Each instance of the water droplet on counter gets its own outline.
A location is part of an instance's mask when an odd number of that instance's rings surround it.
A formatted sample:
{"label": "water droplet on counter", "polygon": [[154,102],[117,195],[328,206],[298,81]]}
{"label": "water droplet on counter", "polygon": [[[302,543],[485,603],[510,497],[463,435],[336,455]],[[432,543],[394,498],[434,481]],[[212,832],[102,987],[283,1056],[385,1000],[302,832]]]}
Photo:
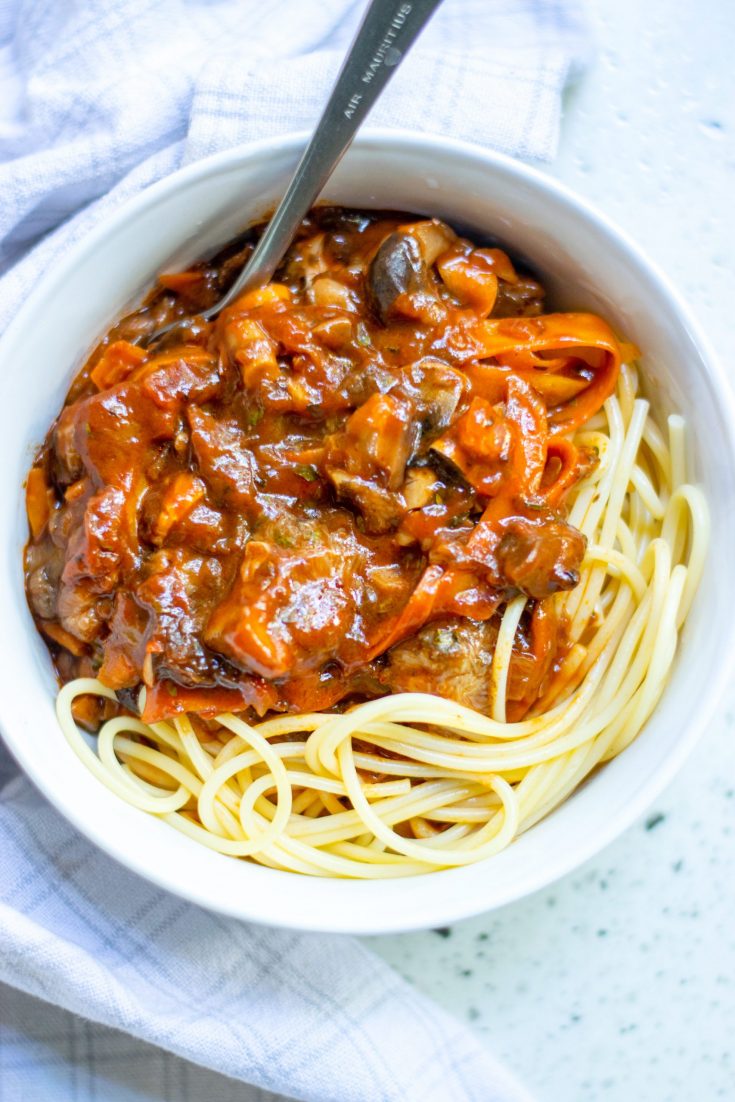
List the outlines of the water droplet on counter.
{"label": "water droplet on counter", "polygon": [[723,137],[724,131],[724,127],[723,123],[715,119],[709,119],[705,120],[700,120],[699,125],[700,130],[708,137],[714,139],[719,139]]}

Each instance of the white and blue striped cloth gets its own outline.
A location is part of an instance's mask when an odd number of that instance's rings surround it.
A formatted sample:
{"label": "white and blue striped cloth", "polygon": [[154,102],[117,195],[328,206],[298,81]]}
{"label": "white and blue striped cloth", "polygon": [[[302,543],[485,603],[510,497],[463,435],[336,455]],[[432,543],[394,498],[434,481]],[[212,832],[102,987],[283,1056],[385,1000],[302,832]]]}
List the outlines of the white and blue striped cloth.
{"label": "white and blue striped cloth", "polygon": [[[274,1095],[321,1102],[509,1102],[529,1097],[470,1032],[422,996],[355,940],[266,930],[222,918],[171,897],[114,864],[62,820],[0,750],[0,923],[0,1008],[0,1098],[74,1102],[143,1098],[268,1102]],[[364,3],[335,0],[0,0],[0,308],[0,332],[42,272],[94,223],[144,186],[191,161],[247,140],[311,126],[319,112]],[[446,0],[374,113],[374,122],[430,130],[475,140],[524,158],[549,159],[556,149],[563,88],[586,43],[574,0]]]}

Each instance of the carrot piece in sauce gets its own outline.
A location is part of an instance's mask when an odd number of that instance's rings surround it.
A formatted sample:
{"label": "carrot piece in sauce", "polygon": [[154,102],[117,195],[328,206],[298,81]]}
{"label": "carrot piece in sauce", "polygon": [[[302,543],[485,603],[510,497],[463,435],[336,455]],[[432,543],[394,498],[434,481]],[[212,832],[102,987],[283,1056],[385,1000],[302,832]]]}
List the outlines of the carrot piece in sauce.
{"label": "carrot piece in sauce", "polygon": [[147,352],[143,349],[126,341],[122,340],[114,342],[107,347],[90,373],[90,378],[100,391],[105,390],[127,378],[146,358]]}
{"label": "carrot piece in sauce", "polygon": [[33,539],[38,540],[47,526],[52,510],[53,494],[47,482],[43,469],[39,467],[33,467],[29,472],[26,482],[26,509]]}

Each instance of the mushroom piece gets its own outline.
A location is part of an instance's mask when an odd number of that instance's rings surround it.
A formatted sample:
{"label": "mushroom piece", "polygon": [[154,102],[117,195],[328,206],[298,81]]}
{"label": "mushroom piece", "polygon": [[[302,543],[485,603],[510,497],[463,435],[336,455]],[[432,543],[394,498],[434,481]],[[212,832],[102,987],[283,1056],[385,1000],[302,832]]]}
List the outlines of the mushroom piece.
{"label": "mushroom piece", "polygon": [[52,433],[52,470],[55,481],[62,487],[70,485],[79,478],[83,470],[83,463],[78,446],[78,405],[75,403],[64,408]]}
{"label": "mushroom piece", "polygon": [[319,232],[308,237],[297,240],[290,248],[285,259],[282,273],[286,283],[299,283],[303,289],[308,289],[319,276],[328,271],[330,264],[326,252],[327,238],[324,232]]}
{"label": "mushroom piece", "polygon": [[396,396],[375,393],[348,420],[343,431],[329,438],[324,461],[324,472],[340,498],[349,500],[362,514],[369,532],[384,532],[396,524],[406,507],[399,493],[404,480],[405,469],[415,450],[420,430],[410,401]]}
{"label": "mushroom piece", "polygon": [[420,434],[420,427],[416,420],[411,402],[395,395],[374,393],[348,419],[343,432],[328,438],[325,465],[327,475],[331,478],[333,469],[338,469],[366,480],[370,480],[391,491],[398,491],[402,485],[406,466],[414,454]]}
{"label": "mushroom piece", "polygon": [[468,379],[463,373],[438,358],[426,356],[405,368],[403,387],[408,390],[422,416],[424,427],[431,431],[443,430],[450,425],[465,394],[469,389]]}
{"label": "mushroom piece", "polygon": [[423,508],[432,502],[436,494],[443,485],[434,470],[429,467],[414,467],[408,469],[402,492],[406,507],[410,511]]}
{"label": "mushroom piece", "polygon": [[469,485],[481,493],[492,496],[496,493],[507,475],[509,461],[511,457],[512,437],[506,421],[486,399],[474,397],[469,407],[444,435],[432,442],[431,449],[460,472]]}
{"label": "mushroom piece", "polygon": [[370,265],[368,273],[368,286],[372,304],[381,321],[387,323],[395,313],[403,312],[396,306],[401,296],[419,294],[424,291],[428,282],[428,271],[421,255],[417,241],[411,236],[397,232],[388,236],[382,243]]}
{"label": "mushroom piece", "polygon": [[530,317],[537,316],[543,312],[545,291],[541,285],[530,277],[518,277],[514,283],[508,282],[501,279],[498,288],[498,294],[494,305],[492,317],[496,318],[507,317]]}
{"label": "mushroom piece", "polygon": [[431,268],[432,263],[450,244],[454,237],[451,231],[440,223],[425,222],[391,233],[381,244],[370,265],[367,276],[369,296],[376,313],[384,324],[396,316],[417,320],[426,324],[439,324],[446,315]]}
{"label": "mushroom piece", "polygon": [[366,532],[373,534],[383,534],[396,527],[404,513],[406,506],[400,494],[387,490],[374,482],[338,469],[329,469],[329,478],[339,499],[351,503],[362,515]]}
{"label": "mushroom piece", "polygon": [[333,307],[353,313],[357,312],[359,308],[357,296],[346,284],[328,274],[321,274],[315,278],[307,290],[306,294],[309,302],[319,307]]}
{"label": "mushroom piece", "polygon": [[41,545],[30,544],[26,554],[26,565],[28,570],[27,587],[29,602],[34,613],[42,619],[52,619],[56,616],[57,600],[60,578],[64,563],[63,552],[46,541]]}
{"label": "mushroom piece", "polygon": [[425,263],[430,266],[448,249],[457,242],[457,236],[451,228],[437,219],[429,219],[402,227],[404,231],[410,233],[418,242]]}

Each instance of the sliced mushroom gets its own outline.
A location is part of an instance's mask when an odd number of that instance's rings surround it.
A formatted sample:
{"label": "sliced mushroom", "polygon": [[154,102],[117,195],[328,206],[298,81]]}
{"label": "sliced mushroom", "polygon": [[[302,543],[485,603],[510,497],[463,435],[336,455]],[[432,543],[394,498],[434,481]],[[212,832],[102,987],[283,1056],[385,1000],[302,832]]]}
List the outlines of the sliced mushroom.
{"label": "sliced mushroom", "polygon": [[485,399],[474,397],[466,412],[438,439],[432,442],[431,449],[455,467],[472,487],[483,494],[492,495],[496,493],[506,475],[511,454],[512,438],[507,422]]}
{"label": "sliced mushroom", "polygon": [[56,614],[57,598],[61,572],[63,568],[63,556],[59,549],[45,545],[39,547],[32,545],[28,553],[28,565],[33,567],[28,574],[27,587],[29,601],[35,614],[43,619],[53,619]]}
{"label": "sliced mushroom", "polygon": [[314,235],[296,241],[292,246],[287,255],[283,271],[286,282],[298,282],[305,288],[309,287],[317,277],[329,269],[329,260],[326,254],[327,237],[325,233],[321,232]]}
{"label": "sliced mushroom", "polygon": [[355,313],[359,308],[359,303],[356,295],[346,284],[328,274],[323,274],[314,279],[307,291],[307,297],[310,302],[319,307],[333,307]]}
{"label": "sliced mushroom", "polygon": [[385,489],[374,482],[347,473],[341,470],[334,469],[329,471],[329,477],[339,499],[353,505],[362,515],[366,531],[372,534],[382,534],[397,526],[406,509],[402,495]]}
{"label": "sliced mushroom", "polygon": [[485,317],[490,314],[496,301],[499,282],[491,264],[478,249],[467,253],[458,249],[447,252],[438,265],[438,271],[447,289],[462,303],[469,304],[478,316]]}
{"label": "sliced mushroom", "polygon": [[543,287],[536,281],[528,277],[518,277],[515,283],[499,281],[498,294],[494,305],[492,317],[506,317],[537,316],[543,312],[545,292]]}
{"label": "sliced mushroom", "polygon": [[420,432],[411,403],[406,399],[390,394],[373,393],[349,418],[343,432],[329,438],[325,460],[325,469],[330,478],[336,468],[392,491],[399,490],[403,482],[405,469],[415,450]]}
{"label": "sliced mushroom", "polygon": [[383,241],[371,263],[368,272],[368,291],[374,310],[384,324],[395,317],[410,318],[428,324],[438,324],[446,317],[446,311],[438,295],[437,286],[419,240],[412,232],[395,231]]}
{"label": "sliced mushroom", "polygon": [[60,486],[68,486],[80,477],[83,470],[83,464],[78,447],[78,407],[76,403],[64,408],[52,433],[53,450],[52,455],[54,478]]}
{"label": "sliced mushroom", "polygon": [[395,395],[374,393],[348,420],[343,431],[329,438],[324,461],[324,471],[340,498],[348,500],[361,512],[370,532],[386,531],[397,523],[406,507],[399,491],[402,487],[406,467],[416,448],[420,430],[411,402]]}
{"label": "sliced mushroom", "polygon": [[429,276],[416,239],[408,235],[396,232],[390,235],[384,240],[370,265],[368,273],[368,286],[373,305],[380,319],[386,324],[396,311],[396,303],[400,296],[419,292],[424,289]]}
{"label": "sliced mushroom", "polygon": [[434,471],[428,467],[415,467],[407,470],[406,479],[402,491],[406,507],[410,511],[425,507],[433,500],[436,493],[443,484]]}
{"label": "sliced mushroom", "polygon": [[469,388],[467,377],[460,371],[437,358],[425,357],[412,364],[405,370],[404,379],[421,413],[425,428],[432,430],[442,430],[450,426],[465,393]]}
{"label": "sliced mushroom", "polygon": [[425,263],[429,266],[435,263],[438,258],[457,241],[457,236],[451,228],[437,219],[422,221],[403,227],[404,232],[410,233],[418,242]]}

